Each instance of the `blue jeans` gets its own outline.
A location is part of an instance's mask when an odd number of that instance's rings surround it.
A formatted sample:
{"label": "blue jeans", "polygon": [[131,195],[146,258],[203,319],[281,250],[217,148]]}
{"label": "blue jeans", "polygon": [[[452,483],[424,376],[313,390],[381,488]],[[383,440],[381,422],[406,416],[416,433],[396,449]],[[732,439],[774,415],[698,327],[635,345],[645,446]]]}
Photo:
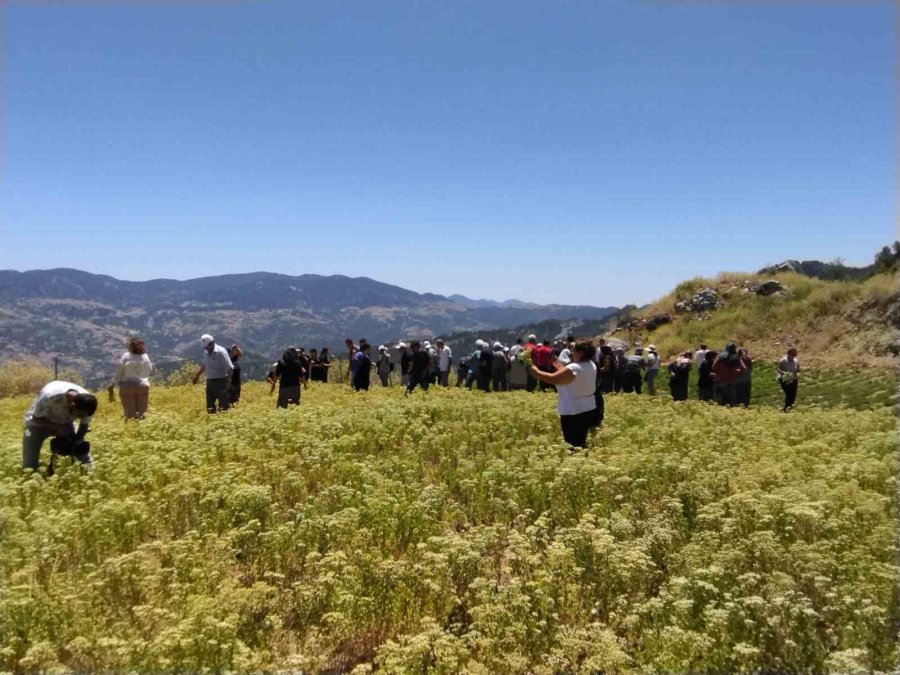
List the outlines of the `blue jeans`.
{"label": "blue jeans", "polygon": [[[56,436],[60,437],[73,436],[76,431],[74,424],[57,425],[26,422],[23,435],[22,454],[22,468],[35,470],[39,468],[40,451],[44,442],[47,438]],[[89,452],[83,455],[74,456],[82,464],[90,465],[94,460]]]}

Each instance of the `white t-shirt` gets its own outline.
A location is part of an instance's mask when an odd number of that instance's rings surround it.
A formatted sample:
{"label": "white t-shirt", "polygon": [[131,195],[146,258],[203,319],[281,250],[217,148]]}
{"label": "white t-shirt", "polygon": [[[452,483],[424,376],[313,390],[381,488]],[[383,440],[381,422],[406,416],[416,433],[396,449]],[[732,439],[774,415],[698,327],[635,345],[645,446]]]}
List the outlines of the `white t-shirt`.
{"label": "white t-shirt", "polygon": [[115,373],[114,380],[117,384],[124,381],[133,382],[140,382],[147,385],[152,369],[152,364],[147,354],[134,354],[130,352],[125,352],[121,358],[120,363]]}
{"label": "white t-shirt", "polygon": [[[62,425],[75,422],[78,418],[69,410],[66,394],[70,391],[74,391],[78,394],[89,394],[87,390],[79,385],[64,381],[53,381],[44,386],[27,411],[24,419],[27,424],[33,420],[39,422],[47,422],[57,425]],[[89,424],[92,417],[81,418],[82,423]]]}
{"label": "white t-shirt", "polygon": [[567,347],[560,351],[558,359],[562,364],[568,364],[572,362],[571,350]]}
{"label": "white t-shirt", "polygon": [[597,371],[596,366],[592,361],[584,361],[577,363],[570,363],[565,368],[575,374],[575,379],[572,383],[565,385],[557,385],[558,397],[557,413],[562,416],[580,414],[595,409],[596,405],[594,397]]}
{"label": "white t-shirt", "polygon": [[439,370],[443,372],[443,371],[447,371],[450,369],[451,351],[450,347],[445,345],[440,351],[439,358]]}
{"label": "white t-shirt", "polygon": [[647,357],[647,371],[660,370],[660,359],[658,354],[654,352],[648,352]]}
{"label": "white t-shirt", "polygon": [[708,350],[704,349],[700,349],[695,352],[694,357],[694,362],[698,368],[705,360],[706,354]]}

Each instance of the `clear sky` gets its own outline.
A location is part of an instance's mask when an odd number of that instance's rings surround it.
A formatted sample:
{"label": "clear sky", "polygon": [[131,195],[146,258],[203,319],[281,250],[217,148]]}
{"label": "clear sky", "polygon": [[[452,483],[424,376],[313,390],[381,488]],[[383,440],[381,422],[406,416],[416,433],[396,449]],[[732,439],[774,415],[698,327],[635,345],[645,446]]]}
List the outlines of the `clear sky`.
{"label": "clear sky", "polygon": [[787,258],[844,259],[867,264],[880,246],[896,237],[897,149],[895,95],[897,8],[893,2],[697,2],[476,0],[311,2],[292,0],[229,2],[11,2],[3,3],[2,216],[0,267],[18,270],[68,266],[128,279],[181,278],[257,270],[366,276],[412,289],[493,298],[604,305],[649,302],[686,278],[729,270],[750,270]]}

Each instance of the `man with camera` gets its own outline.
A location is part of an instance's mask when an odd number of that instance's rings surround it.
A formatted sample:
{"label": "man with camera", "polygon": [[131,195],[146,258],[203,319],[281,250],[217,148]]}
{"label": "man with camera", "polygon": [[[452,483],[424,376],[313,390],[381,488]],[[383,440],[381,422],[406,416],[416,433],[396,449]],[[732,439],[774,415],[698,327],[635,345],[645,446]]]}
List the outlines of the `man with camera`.
{"label": "man with camera", "polygon": [[[93,459],[90,453],[90,445],[84,438],[88,431],[91,419],[97,408],[97,398],[78,384],[62,381],[53,381],[44,386],[25,414],[22,453],[22,468],[37,470],[43,442],[49,437],[54,437],[51,442],[51,457],[47,473],[49,478],[54,473],[53,458],[57,455],[74,457],[90,472],[93,468]],[[75,421],[79,423],[76,429]]]}

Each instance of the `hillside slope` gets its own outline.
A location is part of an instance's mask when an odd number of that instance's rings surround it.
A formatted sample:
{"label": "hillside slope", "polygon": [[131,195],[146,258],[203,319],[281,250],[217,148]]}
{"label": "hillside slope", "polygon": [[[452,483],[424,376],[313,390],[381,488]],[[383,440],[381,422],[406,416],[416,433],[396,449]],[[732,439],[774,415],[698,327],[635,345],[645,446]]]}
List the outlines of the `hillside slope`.
{"label": "hillside slope", "polygon": [[679,284],[674,291],[636,312],[608,334],[629,342],[654,343],[665,358],[704,342],[717,349],[732,339],[758,357],[777,358],[790,345],[796,346],[806,364],[827,367],[893,367],[899,351],[900,300],[896,276],[887,272],[862,281],[826,281],[788,272],[769,275],[724,273],[713,279],[696,278]]}

